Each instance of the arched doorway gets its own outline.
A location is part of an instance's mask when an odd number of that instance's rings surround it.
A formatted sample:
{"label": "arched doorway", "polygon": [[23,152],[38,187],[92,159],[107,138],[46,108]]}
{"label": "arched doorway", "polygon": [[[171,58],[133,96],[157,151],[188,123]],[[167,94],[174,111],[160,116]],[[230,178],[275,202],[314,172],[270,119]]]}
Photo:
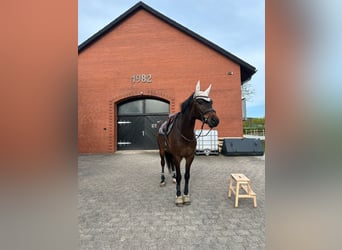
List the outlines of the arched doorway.
{"label": "arched doorway", "polygon": [[156,138],[158,123],[166,119],[170,111],[170,107],[169,103],[163,100],[154,98],[142,98],[125,101],[117,105],[117,112],[118,116],[117,123],[117,130],[118,134],[117,145],[117,150],[136,150],[157,149],[158,147],[156,142]]}

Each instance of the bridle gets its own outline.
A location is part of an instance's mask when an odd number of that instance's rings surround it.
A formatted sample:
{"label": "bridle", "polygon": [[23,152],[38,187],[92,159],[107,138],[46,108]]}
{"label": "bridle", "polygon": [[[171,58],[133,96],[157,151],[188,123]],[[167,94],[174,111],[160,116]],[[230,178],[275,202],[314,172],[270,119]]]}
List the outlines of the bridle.
{"label": "bridle", "polygon": [[[212,109],[214,108],[210,108],[208,109],[203,112],[199,111],[201,117],[202,125],[203,128],[203,124],[208,122],[208,118],[205,117],[206,114],[211,112],[215,112],[216,114],[216,110]],[[193,100],[198,101],[196,100],[200,99],[208,103],[209,102],[211,102],[211,100],[206,96],[197,96],[193,98],[195,99]],[[207,100],[209,99],[209,101]]]}
{"label": "bridle", "polygon": [[[199,111],[201,118],[202,124],[200,133],[194,138],[196,139],[189,139],[186,137],[181,133],[181,137],[187,141],[189,142],[197,140],[200,137],[204,137],[208,135],[212,129],[212,128],[205,134],[207,135],[201,135],[203,131],[204,124],[208,124],[208,118],[205,117],[206,114],[212,112],[216,112],[213,108],[209,108],[203,112]],[[200,99],[206,102],[210,102],[211,100],[206,96],[197,96],[193,98],[195,102],[196,101],[199,99]],[[207,100],[209,99],[210,101]]]}

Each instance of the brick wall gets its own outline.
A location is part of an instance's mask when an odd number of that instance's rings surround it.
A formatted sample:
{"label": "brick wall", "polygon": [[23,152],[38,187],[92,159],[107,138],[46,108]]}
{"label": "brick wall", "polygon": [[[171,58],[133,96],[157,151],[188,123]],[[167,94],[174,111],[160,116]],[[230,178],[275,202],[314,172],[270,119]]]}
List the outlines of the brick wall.
{"label": "brick wall", "polygon": [[[180,104],[194,91],[197,80],[200,80],[202,89],[206,89],[211,82],[212,86],[211,96],[214,102],[214,106],[220,119],[220,123],[218,127],[219,137],[242,137],[242,116],[240,78],[240,66],[210,48],[155,17],[144,10],[140,10],[134,15],[124,21],[79,54],[78,75],[78,127],[79,153],[95,153],[114,152],[116,148],[116,105],[123,100],[131,97],[144,95],[159,97],[170,102],[171,113],[179,111]],[[152,74],[152,83],[132,83],[132,77],[136,74]],[[226,74],[230,71],[234,72],[233,76]]]}

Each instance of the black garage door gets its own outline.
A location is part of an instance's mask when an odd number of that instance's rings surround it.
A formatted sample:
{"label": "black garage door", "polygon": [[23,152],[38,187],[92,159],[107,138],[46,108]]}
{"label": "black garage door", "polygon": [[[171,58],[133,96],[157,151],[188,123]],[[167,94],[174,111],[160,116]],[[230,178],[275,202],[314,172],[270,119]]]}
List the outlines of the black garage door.
{"label": "black garage door", "polygon": [[165,120],[168,116],[169,112],[169,104],[165,101],[154,99],[138,99],[118,104],[118,112],[117,127],[118,135],[117,146],[118,150],[126,150],[149,149],[157,149],[158,147],[156,142],[156,138],[158,123]]}

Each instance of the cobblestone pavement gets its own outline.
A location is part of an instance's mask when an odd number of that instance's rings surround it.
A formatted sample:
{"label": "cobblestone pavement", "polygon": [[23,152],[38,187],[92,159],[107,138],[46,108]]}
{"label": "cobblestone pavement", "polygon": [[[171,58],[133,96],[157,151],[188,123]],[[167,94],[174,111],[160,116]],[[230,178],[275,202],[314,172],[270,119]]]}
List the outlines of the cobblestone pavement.
{"label": "cobblestone pavement", "polygon": [[[172,182],[171,177],[166,170],[167,182],[166,187],[159,187],[160,175],[160,159],[157,151],[124,151],[109,155],[79,155],[78,173],[79,185],[79,212],[80,249],[265,249],[265,162],[262,157],[252,157],[196,156],[191,168],[190,193],[192,202],[190,206],[176,207],[175,202],[175,186]],[[234,194],[231,199],[227,198],[229,174],[239,172],[243,173],[251,179],[253,191],[257,194],[258,208],[253,208],[253,199],[239,199],[239,208],[234,208]],[[182,161],[182,175],[184,175],[184,161]],[[184,182],[184,176],[182,182],[182,191]]]}

